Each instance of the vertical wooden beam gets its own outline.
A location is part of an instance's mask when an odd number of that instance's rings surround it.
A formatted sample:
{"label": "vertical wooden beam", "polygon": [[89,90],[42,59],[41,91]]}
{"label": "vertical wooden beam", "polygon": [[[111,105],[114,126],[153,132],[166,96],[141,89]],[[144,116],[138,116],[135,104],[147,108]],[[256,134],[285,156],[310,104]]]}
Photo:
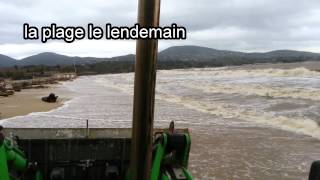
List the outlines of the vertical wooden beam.
{"label": "vertical wooden beam", "polygon": [[[152,39],[142,40],[137,40],[136,49],[135,75],[134,86],[134,100],[133,115],[132,136],[131,149],[130,172],[130,179],[135,180],[149,180],[150,176],[152,156],[152,143],[153,129],[154,107],[156,76],[156,71],[158,47],[158,39]],[[139,0],[138,17],[138,22],[141,27],[159,27],[160,0]]]}

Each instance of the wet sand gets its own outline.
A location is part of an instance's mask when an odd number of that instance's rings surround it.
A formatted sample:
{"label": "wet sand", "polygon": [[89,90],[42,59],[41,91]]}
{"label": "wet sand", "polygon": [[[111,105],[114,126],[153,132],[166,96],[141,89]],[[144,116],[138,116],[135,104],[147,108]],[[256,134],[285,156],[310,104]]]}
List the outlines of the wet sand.
{"label": "wet sand", "polygon": [[64,97],[60,97],[58,98],[58,102],[54,103],[46,103],[41,100],[41,97],[46,96],[51,93],[54,93],[59,96],[61,94],[65,95],[67,93],[61,87],[61,85],[51,85],[51,86],[47,88],[37,89],[24,89],[20,92],[15,92],[15,94],[11,96],[7,97],[0,97],[0,120],[9,118],[17,116],[21,116],[29,114],[33,112],[42,112],[49,111],[58,107],[62,106],[63,104],[68,98]]}

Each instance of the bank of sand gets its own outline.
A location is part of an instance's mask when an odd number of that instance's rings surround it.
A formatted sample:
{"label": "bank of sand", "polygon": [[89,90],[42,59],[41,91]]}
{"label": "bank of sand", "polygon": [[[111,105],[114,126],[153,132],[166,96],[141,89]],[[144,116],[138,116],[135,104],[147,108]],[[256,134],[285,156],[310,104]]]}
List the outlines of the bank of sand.
{"label": "bank of sand", "polygon": [[[42,112],[49,111],[58,107],[62,106],[64,102],[69,99],[66,96],[67,90],[63,88],[59,85],[51,85],[47,88],[35,89],[24,89],[20,92],[16,92],[14,95],[7,97],[0,97],[0,120],[9,118],[17,116],[21,116],[29,114],[33,112]],[[41,101],[41,97],[49,95],[50,93],[54,93],[59,96],[57,103],[48,103]]]}

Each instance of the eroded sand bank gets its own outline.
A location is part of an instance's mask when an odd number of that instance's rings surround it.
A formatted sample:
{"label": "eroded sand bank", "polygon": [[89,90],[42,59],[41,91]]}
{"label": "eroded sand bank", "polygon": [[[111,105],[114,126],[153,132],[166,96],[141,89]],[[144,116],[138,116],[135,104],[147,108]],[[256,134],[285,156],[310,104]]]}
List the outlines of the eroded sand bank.
{"label": "eroded sand bank", "polygon": [[[64,103],[68,98],[67,96],[66,98],[67,91],[66,89],[61,87],[61,85],[51,85],[51,86],[47,88],[35,89],[24,89],[20,92],[16,92],[14,95],[7,97],[0,97],[0,120],[9,118],[17,116],[21,116],[26,115],[33,112],[43,112],[51,110],[59,107],[63,105],[63,101]],[[55,103],[46,103],[41,100],[41,97],[49,95],[50,93],[54,93],[59,96],[61,94],[60,98],[57,99],[59,100]]]}

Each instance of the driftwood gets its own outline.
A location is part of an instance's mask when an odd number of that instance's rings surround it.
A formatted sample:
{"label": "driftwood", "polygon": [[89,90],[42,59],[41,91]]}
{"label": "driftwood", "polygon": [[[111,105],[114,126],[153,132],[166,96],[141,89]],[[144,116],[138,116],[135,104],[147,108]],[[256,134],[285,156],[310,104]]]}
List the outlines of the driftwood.
{"label": "driftwood", "polygon": [[6,97],[14,94],[14,91],[12,90],[6,90],[4,91],[0,91],[0,96]]}
{"label": "driftwood", "polygon": [[5,92],[9,95],[13,95],[14,93],[14,91],[12,90],[8,90]]}
{"label": "driftwood", "polygon": [[6,97],[10,95],[8,93],[4,91],[0,91],[0,96]]}

